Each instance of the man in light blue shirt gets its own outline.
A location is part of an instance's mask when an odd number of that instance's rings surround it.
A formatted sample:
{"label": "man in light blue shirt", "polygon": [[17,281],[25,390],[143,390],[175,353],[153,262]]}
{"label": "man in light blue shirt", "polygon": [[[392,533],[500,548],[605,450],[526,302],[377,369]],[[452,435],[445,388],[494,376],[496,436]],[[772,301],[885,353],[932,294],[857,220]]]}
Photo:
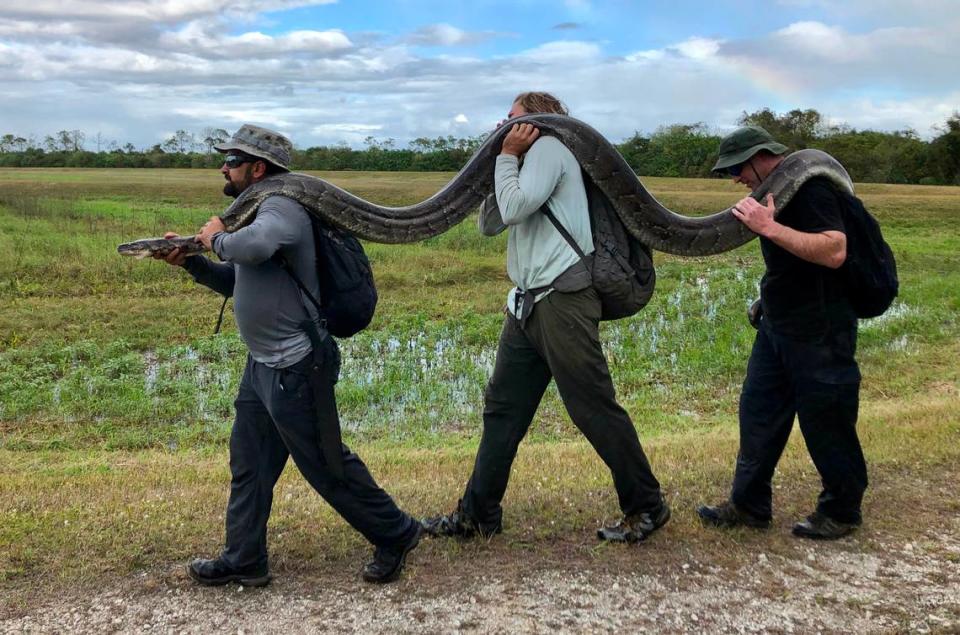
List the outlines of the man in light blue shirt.
{"label": "man in light blue shirt", "polygon": [[[626,542],[642,541],[668,521],[671,513],[644,453],[630,417],[616,401],[614,388],[599,340],[600,298],[592,286],[588,267],[541,210],[546,205],[588,257],[594,250],[587,197],[580,166],[573,154],[555,137],[541,137],[531,124],[515,124],[505,138],[495,169],[495,201],[489,197],[480,211],[480,229],[489,236],[509,228],[507,269],[515,287],[508,293],[507,310],[494,369],[485,394],[484,429],[473,472],[455,512],[422,521],[430,536],[488,536],[502,531],[502,502],[514,457],[552,377],[570,416],[611,470],[623,517],[617,524],[597,530],[599,539]],[[562,104],[548,93],[523,93],[514,101],[509,118],[532,113],[568,114]]]}

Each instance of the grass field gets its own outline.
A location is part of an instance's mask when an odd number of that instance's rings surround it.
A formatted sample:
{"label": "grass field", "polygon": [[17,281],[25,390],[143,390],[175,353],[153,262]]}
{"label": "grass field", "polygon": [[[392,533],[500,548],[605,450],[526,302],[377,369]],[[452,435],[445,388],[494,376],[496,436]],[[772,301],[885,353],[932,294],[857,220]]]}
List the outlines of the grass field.
{"label": "grass field", "polygon": [[[230,319],[221,335],[211,335],[220,300],[183,273],[162,263],[121,258],[114,249],[118,243],[171,230],[189,234],[225,205],[219,176],[211,170],[44,170],[0,172],[0,591],[19,603],[40,577],[60,582],[126,573],[217,549],[228,482],[226,455],[234,395],[245,350]],[[471,219],[444,235],[410,246],[367,245],[382,298],[372,328],[343,343],[344,373],[337,391],[347,439],[371,465],[376,476],[416,515],[452,506],[467,475],[480,430],[483,388],[492,366],[506,290],[504,237],[482,238]],[[603,325],[602,336],[621,401],[630,413],[675,506],[691,506],[700,496],[723,496],[736,448],[736,402],[753,335],[744,311],[756,295],[763,264],[756,242],[717,257],[686,259],[656,253],[658,289],[650,305],[633,318]],[[899,261],[902,293],[886,316],[861,323],[859,357],[864,377],[860,428],[870,464],[882,474],[944,464],[960,457],[960,367],[960,188],[862,185],[857,191],[879,219]],[[609,475],[573,428],[552,388],[521,454],[508,497],[508,522],[534,514],[550,520],[532,529],[535,540],[590,530],[599,519],[617,513]],[[334,559],[359,547],[359,541],[290,469],[283,479],[270,535],[277,560]],[[425,199],[450,179],[451,174],[333,173],[318,175],[374,202],[396,206]],[[644,183],[664,204],[681,213],[700,214],[723,209],[743,194],[739,188],[721,180],[648,179]],[[811,479],[810,462],[795,438],[780,473]],[[788,504],[797,513],[813,498],[806,490]],[[677,521],[693,523],[687,511]]]}

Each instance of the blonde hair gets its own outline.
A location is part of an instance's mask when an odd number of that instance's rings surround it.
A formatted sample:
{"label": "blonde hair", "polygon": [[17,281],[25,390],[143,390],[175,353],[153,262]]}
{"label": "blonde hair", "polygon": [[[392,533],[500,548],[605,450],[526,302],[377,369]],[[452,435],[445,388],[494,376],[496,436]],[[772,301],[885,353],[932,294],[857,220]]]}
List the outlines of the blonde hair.
{"label": "blonde hair", "polygon": [[549,93],[543,92],[526,92],[519,94],[513,101],[523,107],[526,112],[531,113],[549,113],[565,115],[569,114],[565,105],[558,99]]}

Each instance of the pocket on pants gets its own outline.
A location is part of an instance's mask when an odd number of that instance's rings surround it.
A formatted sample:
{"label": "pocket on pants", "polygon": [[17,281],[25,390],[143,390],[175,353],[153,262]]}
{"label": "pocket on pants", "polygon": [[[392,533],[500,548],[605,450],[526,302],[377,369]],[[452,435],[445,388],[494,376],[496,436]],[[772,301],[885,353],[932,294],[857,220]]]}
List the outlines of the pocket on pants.
{"label": "pocket on pants", "polygon": [[290,396],[299,396],[304,387],[308,384],[306,373],[288,369],[281,369],[279,373],[279,384],[281,393]]}
{"label": "pocket on pants", "polygon": [[281,393],[287,396],[300,396],[303,389],[308,383],[308,373],[312,372],[313,365],[314,365],[312,352],[301,360],[290,366],[278,370],[279,382],[279,386]]}

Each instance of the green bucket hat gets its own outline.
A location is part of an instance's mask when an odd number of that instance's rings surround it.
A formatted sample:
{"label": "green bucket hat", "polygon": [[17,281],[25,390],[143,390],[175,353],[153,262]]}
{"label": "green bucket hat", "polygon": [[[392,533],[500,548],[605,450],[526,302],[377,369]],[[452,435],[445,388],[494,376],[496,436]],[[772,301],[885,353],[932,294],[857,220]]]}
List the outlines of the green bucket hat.
{"label": "green bucket hat", "polygon": [[722,139],[719,148],[719,157],[712,171],[723,171],[732,166],[745,162],[761,150],[766,150],[777,156],[788,151],[787,147],[775,141],[771,135],[762,127],[752,125],[739,128]]}
{"label": "green bucket hat", "polygon": [[271,163],[280,168],[289,171],[289,165],[293,146],[289,139],[281,134],[271,130],[245,123],[228,141],[214,145],[214,149],[222,153],[238,150]]}

